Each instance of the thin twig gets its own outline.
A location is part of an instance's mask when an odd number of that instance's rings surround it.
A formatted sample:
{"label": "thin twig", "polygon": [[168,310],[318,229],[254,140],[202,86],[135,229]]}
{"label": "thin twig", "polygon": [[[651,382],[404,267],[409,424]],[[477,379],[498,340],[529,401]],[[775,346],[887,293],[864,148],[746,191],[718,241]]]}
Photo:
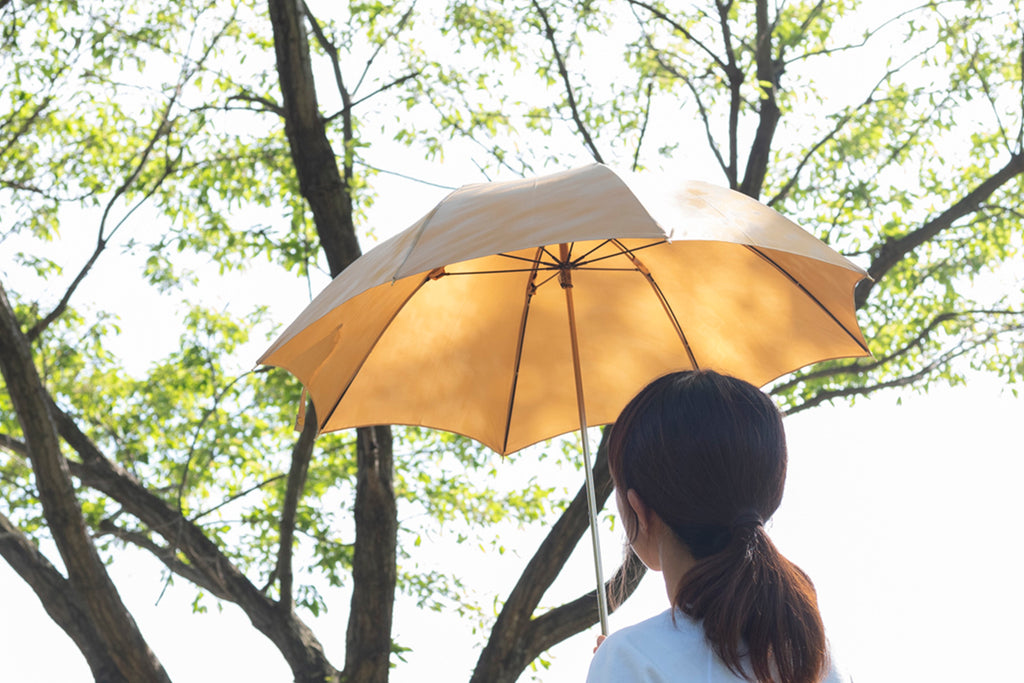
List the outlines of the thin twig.
{"label": "thin twig", "polygon": [[[105,519],[100,522],[98,537],[111,536],[149,552],[164,564],[170,571],[207,590],[219,599],[233,601],[231,594],[224,586],[219,585],[213,580],[214,574],[200,571],[178,559],[177,549],[171,546],[164,546],[157,543],[146,533],[122,528],[113,523],[113,519]],[[162,590],[157,602],[163,594]]]}
{"label": "thin twig", "polygon": [[[741,89],[744,79],[744,75],[737,63],[736,54],[732,45],[732,34],[729,22],[729,13],[732,2],[720,4],[716,2],[719,7],[719,22],[722,33],[723,46],[729,62],[723,68],[729,86],[728,151],[729,159],[726,173],[732,188],[738,189],[740,185],[738,166],[738,134],[740,109],[743,101],[741,93]],[[757,5],[759,8],[763,0],[758,0]],[[759,32],[758,39],[763,39]]]}
{"label": "thin twig", "polygon": [[[367,95],[352,101],[350,106],[354,107],[389,89],[400,85],[408,81],[416,78],[422,75],[422,71],[418,70],[399,77],[388,83],[381,86]],[[338,115],[336,113],[332,118]]]}
{"label": "thin twig", "polygon": [[437,183],[412,176],[399,172],[376,167],[362,160],[357,160],[357,164],[378,173],[382,173],[395,176],[406,180],[442,189],[455,191],[456,187]]}
{"label": "thin twig", "polygon": [[199,512],[187,519],[188,522],[194,523],[199,519],[214,512],[219,509],[223,508],[231,503],[286,477],[283,473],[271,477],[249,487],[236,494],[230,496],[218,504],[208,509]]}
{"label": "thin twig", "polygon": [[320,23],[310,10],[306,2],[302,2],[302,10],[309,21],[312,31],[319,44],[331,61],[333,73],[338,91],[345,105],[343,111],[349,111],[350,107],[348,103],[350,94],[346,88],[340,66],[339,52],[337,46],[328,39]]}
{"label": "thin twig", "polygon": [[[278,103],[268,98],[247,93],[242,92],[231,96],[225,100],[225,105],[215,108],[230,111],[236,109],[226,106],[229,102],[238,101],[261,105],[260,107],[252,107],[238,108],[247,111],[269,111],[283,118],[284,116],[284,110]],[[197,112],[205,107],[199,107],[192,110]]]}
{"label": "thin twig", "polygon": [[640,128],[639,135],[634,152],[634,156],[632,166],[634,172],[638,170],[639,164],[639,158],[642,145],[650,118],[651,105],[652,101],[653,81],[648,81],[645,91],[646,99],[643,115],[642,124]]}
{"label": "thin twig", "polygon": [[373,63],[379,55],[387,41],[393,39],[404,27],[412,15],[416,4],[414,0],[395,26],[389,31],[387,37],[379,43],[376,49],[367,61],[361,74],[355,86],[352,91],[353,96],[358,92]]}
{"label": "thin twig", "polygon": [[181,479],[177,488],[177,508],[179,513],[183,513],[183,498],[189,474],[190,468],[201,433],[208,420],[218,409],[222,399],[234,385],[250,373],[244,372],[234,378],[215,395],[212,404],[203,414],[193,430],[193,436],[183,468]]}
{"label": "thin twig", "polygon": [[667,23],[670,27],[688,40],[693,43],[712,59],[716,64],[724,70],[728,69],[726,63],[712,50],[696,37],[687,29],[681,24],[667,15],[660,9],[646,2],[642,2],[639,0],[628,0],[629,4],[635,7],[639,7],[646,10],[659,19]]}

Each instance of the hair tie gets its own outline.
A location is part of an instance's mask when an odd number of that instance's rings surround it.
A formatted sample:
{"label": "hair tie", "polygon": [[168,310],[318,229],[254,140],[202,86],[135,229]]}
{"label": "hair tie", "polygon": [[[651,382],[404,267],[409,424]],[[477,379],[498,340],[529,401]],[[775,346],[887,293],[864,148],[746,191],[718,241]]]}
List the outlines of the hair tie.
{"label": "hair tie", "polygon": [[760,514],[755,509],[747,509],[737,514],[732,523],[731,528],[734,529],[741,527],[748,526],[763,527],[764,521]]}

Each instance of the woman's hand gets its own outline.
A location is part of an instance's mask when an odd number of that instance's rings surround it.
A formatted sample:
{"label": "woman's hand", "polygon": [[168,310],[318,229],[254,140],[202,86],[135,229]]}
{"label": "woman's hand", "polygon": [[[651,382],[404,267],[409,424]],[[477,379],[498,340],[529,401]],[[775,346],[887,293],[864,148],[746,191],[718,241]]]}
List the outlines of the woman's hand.
{"label": "woman's hand", "polygon": [[602,642],[606,639],[605,635],[602,634],[597,636],[596,644],[593,651],[595,653],[600,646]]}

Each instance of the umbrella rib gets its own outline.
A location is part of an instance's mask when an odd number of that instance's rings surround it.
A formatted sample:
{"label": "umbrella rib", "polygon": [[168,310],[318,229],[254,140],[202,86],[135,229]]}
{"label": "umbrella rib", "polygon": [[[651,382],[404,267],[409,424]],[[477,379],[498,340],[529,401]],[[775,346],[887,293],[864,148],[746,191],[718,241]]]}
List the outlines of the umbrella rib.
{"label": "umbrella rib", "polygon": [[[527,263],[534,264],[541,262],[536,258],[529,258],[512,254],[502,252],[495,255],[497,256],[510,259],[522,261]],[[548,264],[553,267],[557,265],[556,263]]]}
{"label": "umbrella rib", "polygon": [[440,275],[446,277],[465,275],[480,275],[497,274],[520,273],[532,272],[536,270],[542,270],[547,271],[560,269],[555,266],[540,266],[535,268],[511,269],[487,270],[479,271],[464,271],[450,272],[446,271]]}
{"label": "umbrella rib", "polygon": [[631,249],[627,248],[617,238],[605,241],[615,244],[618,248],[622,250],[622,253],[615,253],[598,257],[589,261],[578,263],[577,267],[587,266],[600,261],[619,257],[623,253],[628,256],[642,250],[666,244],[669,240],[661,240]]}
{"label": "umbrella rib", "polygon": [[391,279],[393,283],[399,279],[399,273],[408,261],[415,249],[418,245],[427,227],[442,206],[454,196],[459,190],[454,190],[431,209],[427,215],[422,218],[420,227],[415,233],[412,241],[397,267],[393,272]]}
{"label": "umbrella rib", "polygon": [[636,266],[636,270],[643,275],[657,296],[683,345],[689,360],[694,370],[699,370],[700,368],[680,323],[667,299],[645,264],[637,258],[633,252],[625,248],[619,240],[613,240],[613,244],[622,249],[624,255]]}
{"label": "umbrella rib", "polygon": [[849,337],[853,341],[864,351],[869,354],[871,353],[862,342],[841,322],[837,318],[822,302],[791,274],[769,256],[756,247],[748,244],[745,247],[754,253],[773,267],[799,289],[825,313],[831,318],[833,322],[841,328]]}
{"label": "umbrella rib", "polygon": [[616,268],[614,267],[602,268],[579,267],[574,270],[590,272],[634,272],[638,269],[634,268]]}
{"label": "umbrella rib", "polygon": [[331,408],[319,424],[319,429],[322,431],[336,411],[364,365],[380,340],[398,315],[409,301],[431,278],[429,274],[425,274],[422,281],[410,292],[401,305],[396,307],[388,320],[381,328],[375,339],[368,347],[365,353],[355,369],[351,374],[351,379],[341,392]]}
{"label": "umbrella rib", "polygon": [[512,415],[515,401],[519,372],[521,364],[525,333],[531,301],[537,289],[535,282],[542,254],[545,250],[541,247],[537,251],[533,269],[527,282],[525,297],[519,329],[516,342],[516,348],[512,383],[509,394],[502,447],[502,454],[508,452],[508,444]]}
{"label": "umbrella rib", "polygon": [[[611,239],[606,239],[585,253],[577,259],[577,266],[582,265],[586,262],[583,260],[592,254],[604,246],[612,241]],[[594,260],[600,260],[599,258]]]}

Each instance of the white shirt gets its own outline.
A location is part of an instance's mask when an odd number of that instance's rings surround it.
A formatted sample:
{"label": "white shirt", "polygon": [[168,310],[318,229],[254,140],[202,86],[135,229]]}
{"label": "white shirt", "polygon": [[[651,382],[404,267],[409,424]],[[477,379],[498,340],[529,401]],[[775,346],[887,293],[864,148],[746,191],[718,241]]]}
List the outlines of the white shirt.
{"label": "white shirt", "polygon": [[[685,614],[677,612],[674,624],[671,609],[657,616],[621,630],[609,636],[599,647],[592,661],[586,681],[593,683],[748,683],[729,670],[706,642],[702,627]],[[833,664],[823,683],[851,683],[849,679],[837,670]]]}

